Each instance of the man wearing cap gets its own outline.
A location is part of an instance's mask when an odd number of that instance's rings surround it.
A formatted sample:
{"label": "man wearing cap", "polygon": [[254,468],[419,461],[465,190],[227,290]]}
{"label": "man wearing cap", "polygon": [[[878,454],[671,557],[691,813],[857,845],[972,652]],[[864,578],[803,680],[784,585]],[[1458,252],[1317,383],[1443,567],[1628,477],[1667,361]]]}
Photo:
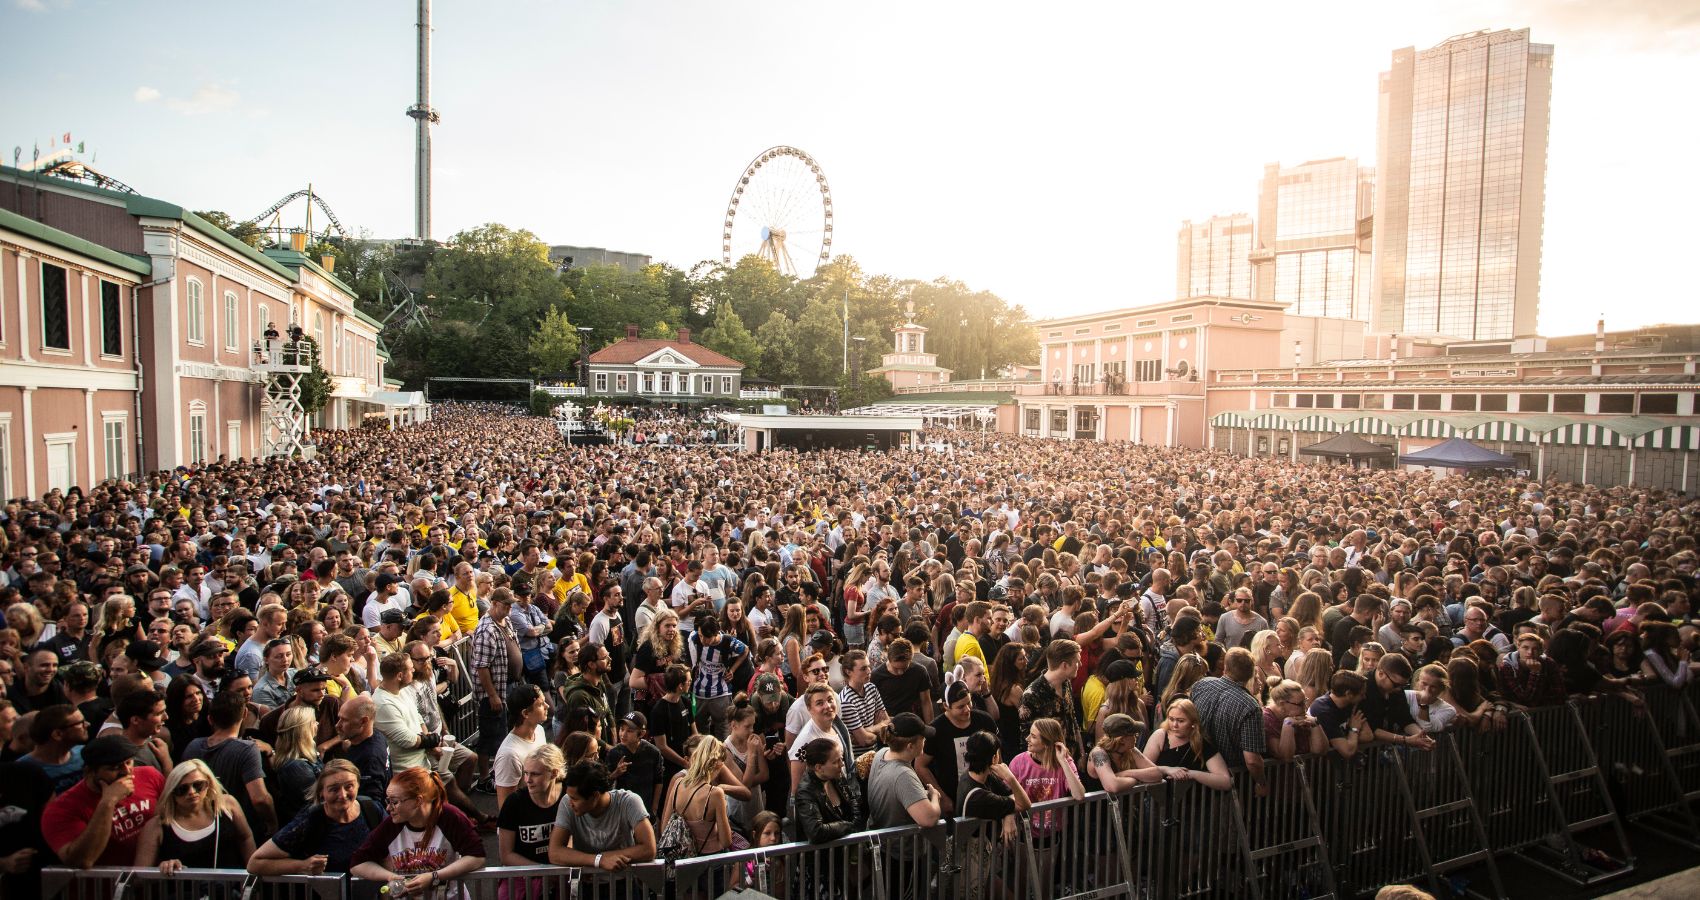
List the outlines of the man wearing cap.
{"label": "man wearing cap", "polygon": [[219,680],[223,677],[225,669],[223,663],[226,652],[225,644],[215,638],[205,638],[193,645],[188,652],[190,668],[189,673],[196,683],[202,687],[205,697],[210,698],[216,694]]}
{"label": "man wearing cap", "polygon": [[295,706],[303,706],[314,709],[317,725],[315,741],[321,753],[338,741],[336,725],[341,702],[338,698],[328,696],[326,684],[332,677],[322,665],[314,665],[297,671],[294,677],[294,697],[288,702],[274,709],[260,720],[257,727],[257,737],[262,743],[275,746],[281,718],[285,710]]}
{"label": "man wearing cap", "polygon": [[150,767],[134,768],[135,746],[119,735],[108,735],[91,740],[83,750],[84,771],[82,780],[49,802],[41,820],[44,837],[65,865],[82,869],[98,866],[128,866],[134,864],[136,845],[145,824],[155,815],[165,777]]}
{"label": "man wearing cap", "polygon": [[473,668],[473,693],[479,707],[479,740],[477,749],[483,764],[487,769],[507,733],[504,710],[505,698],[523,671],[522,653],[510,619],[513,595],[507,588],[499,588],[491,592],[487,614],[480,622],[471,639],[471,656],[467,663]]}
{"label": "man wearing cap", "polygon": [[376,630],[381,620],[381,614],[389,609],[405,613],[405,604],[399,594],[398,586],[402,584],[403,579],[397,575],[387,572],[378,575],[375,582],[373,595],[364,606],[361,612],[362,622],[368,629]]}
{"label": "man wearing cap", "polygon": [[[938,824],[942,811],[942,794],[937,786],[923,784],[914,766],[926,740],[936,731],[912,713],[902,713],[891,719],[886,739],[888,746],[875,754],[869,772],[867,794],[869,829],[876,829],[914,825],[929,827]],[[914,857],[915,841],[892,841],[886,845],[890,850],[888,884],[897,889],[888,891],[888,896],[898,897],[908,896],[902,889],[916,882],[916,874],[908,863]]]}
{"label": "man wearing cap", "polygon": [[407,618],[403,612],[387,608],[380,614],[378,627],[370,636],[380,658],[396,653],[401,652],[406,643],[406,630]]}

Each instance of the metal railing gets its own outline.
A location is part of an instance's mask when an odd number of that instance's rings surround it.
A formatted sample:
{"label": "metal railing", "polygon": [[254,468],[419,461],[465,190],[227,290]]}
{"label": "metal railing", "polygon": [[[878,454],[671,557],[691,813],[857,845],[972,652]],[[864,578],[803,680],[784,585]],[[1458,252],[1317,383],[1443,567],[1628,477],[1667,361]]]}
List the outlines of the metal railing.
{"label": "metal railing", "polygon": [[[1384,883],[1425,883],[1434,891],[1506,896],[1495,858],[1516,854],[1583,886],[1629,872],[1635,863],[1621,819],[1650,822],[1665,836],[1693,839],[1689,774],[1700,736],[1692,694],[1654,688],[1644,707],[1617,696],[1578,697],[1564,705],[1508,714],[1504,730],[1439,735],[1432,751],[1377,746],[1348,759],[1332,753],[1267,764],[1261,786],[1242,777],[1231,791],[1169,780],[1125,791],[1043,802],[1017,817],[1016,838],[1006,843],[1002,821],[962,820],[865,832],[821,844],[797,843],[635,865],[616,873],[548,866],[488,868],[461,879],[445,896],[489,900],[587,897],[650,900],[717,896],[745,886],[780,900],[1000,900],[1133,897],[1142,900],[1227,896],[1289,900],[1368,896]],[[236,871],[185,870],[169,879],[150,869],[46,869],[43,900],[245,898],[344,900],[371,888],[342,876],[255,878]]]}
{"label": "metal railing", "polygon": [[468,664],[471,637],[464,637],[444,647],[457,664],[457,676],[448,682],[448,689],[442,699],[445,728],[463,746],[476,749],[479,738],[479,713],[477,700],[473,693],[473,674]]}

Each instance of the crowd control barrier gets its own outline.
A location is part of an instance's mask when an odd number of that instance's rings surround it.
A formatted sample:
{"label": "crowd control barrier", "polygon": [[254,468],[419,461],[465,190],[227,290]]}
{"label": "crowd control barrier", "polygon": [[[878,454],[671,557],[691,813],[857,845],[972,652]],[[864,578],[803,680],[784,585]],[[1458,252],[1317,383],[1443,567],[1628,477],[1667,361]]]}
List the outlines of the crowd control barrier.
{"label": "crowd control barrier", "polygon": [[[1626,823],[1648,823],[1663,837],[1695,840],[1693,809],[1700,728],[1692,691],[1653,687],[1641,703],[1615,695],[1578,697],[1563,705],[1508,714],[1503,730],[1439,735],[1432,750],[1374,746],[1348,760],[1332,753],[1267,764],[1261,785],[1241,775],[1231,791],[1168,780],[1125,791],[1041,802],[1011,822],[965,820],[864,832],[821,844],[798,843],[635,865],[616,873],[548,866],[487,868],[446,886],[442,900],[687,900],[731,895],[786,900],[1200,900],[1207,898],[1306,900],[1367,897],[1388,883],[1414,883],[1438,895],[1506,896],[1497,861],[1513,856],[1535,862],[1583,887],[1634,870]],[[167,878],[154,870],[47,868],[42,900],[365,900],[377,887],[340,876],[261,878],[226,870],[185,870]]]}
{"label": "crowd control barrier", "polygon": [[477,701],[473,694],[473,680],[474,674],[469,666],[471,637],[467,637],[454,642],[445,648],[455,662],[458,670],[456,677],[448,681],[448,689],[443,698],[445,729],[463,746],[476,748],[479,740],[479,721]]}

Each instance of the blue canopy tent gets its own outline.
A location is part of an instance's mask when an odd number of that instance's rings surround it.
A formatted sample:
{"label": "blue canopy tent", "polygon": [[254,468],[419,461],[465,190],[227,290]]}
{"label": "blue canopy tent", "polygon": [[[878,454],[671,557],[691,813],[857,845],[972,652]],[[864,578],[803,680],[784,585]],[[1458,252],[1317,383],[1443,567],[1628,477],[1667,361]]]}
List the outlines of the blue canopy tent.
{"label": "blue canopy tent", "polygon": [[1461,438],[1454,437],[1436,446],[1400,456],[1399,460],[1402,464],[1435,467],[1472,469],[1515,468],[1515,460],[1511,456],[1486,449]]}

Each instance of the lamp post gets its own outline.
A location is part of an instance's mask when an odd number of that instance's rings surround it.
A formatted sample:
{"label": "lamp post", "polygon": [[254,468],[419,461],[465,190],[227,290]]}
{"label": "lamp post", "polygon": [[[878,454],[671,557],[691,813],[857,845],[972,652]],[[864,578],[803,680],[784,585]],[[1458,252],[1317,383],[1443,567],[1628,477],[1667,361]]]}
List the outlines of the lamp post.
{"label": "lamp post", "polygon": [[575,328],[579,335],[580,345],[579,385],[585,390],[585,396],[589,396],[590,390],[588,367],[588,339],[593,329],[586,326],[579,326]]}

